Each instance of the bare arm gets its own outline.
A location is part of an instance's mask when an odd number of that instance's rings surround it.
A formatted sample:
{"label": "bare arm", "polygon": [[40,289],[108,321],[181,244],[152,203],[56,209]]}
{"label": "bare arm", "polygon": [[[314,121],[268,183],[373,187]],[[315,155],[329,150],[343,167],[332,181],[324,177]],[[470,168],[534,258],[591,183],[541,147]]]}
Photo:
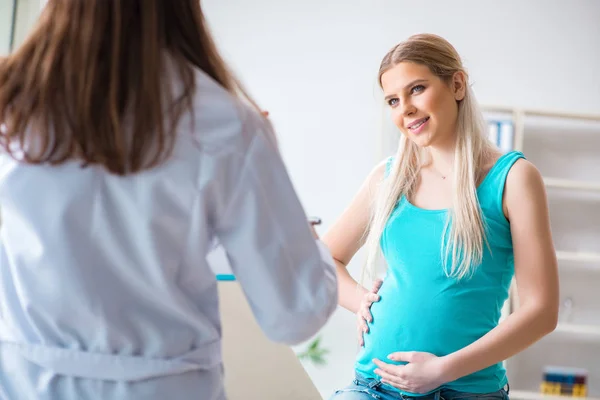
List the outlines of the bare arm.
{"label": "bare arm", "polygon": [[363,245],[369,223],[372,202],[378,185],[383,179],[385,168],[385,160],[373,169],[348,207],[323,238],[323,242],[327,245],[335,261],[338,279],[339,304],[343,307],[354,313],[358,312],[360,304],[368,290],[353,279],[347,270],[347,265],[356,253]]}
{"label": "bare arm", "polygon": [[515,271],[520,307],[494,329],[472,344],[446,357],[447,382],[475,372],[513,356],[555,329],[557,323],[559,290],[557,264],[551,233],[546,194],[542,178],[538,170],[529,161],[519,160],[512,168],[507,179],[504,201],[505,211],[510,221],[515,261]]}

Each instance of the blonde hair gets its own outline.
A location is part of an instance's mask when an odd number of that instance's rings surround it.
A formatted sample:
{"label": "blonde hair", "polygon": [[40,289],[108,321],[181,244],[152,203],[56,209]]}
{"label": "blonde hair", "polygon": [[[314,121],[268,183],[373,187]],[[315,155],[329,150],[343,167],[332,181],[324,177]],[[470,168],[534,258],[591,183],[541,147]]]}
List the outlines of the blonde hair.
{"label": "blonde hair", "polygon": [[[454,161],[454,179],[453,206],[449,211],[441,243],[442,262],[446,276],[460,279],[471,276],[481,261],[483,256],[485,237],[485,228],[477,193],[477,184],[482,167],[491,154],[497,152],[494,146],[487,138],[485,121],[468,82],[468,75],[463,66],[460,56],[451,44],[441,37],[430,34],[418,34],[410,37],[396,46],[386,54],[381,63],[379,73],[379,84],[384,73],[401,62],[411,62],[427,66],[433,74],[450,84],[456,72],[464,72],[466,79],[466,89],[464,98],[458,102],[458,111],[456,129],[458,133]],[[427,150],[421,148],[401,134],[399,147],[388,177],[380,185],[373,205],[366,243],[368,253],[366,265],[363,271],[363,280],[366,274],[372,279],[376,275],[377,263],[381,255],[380,241],[387,222],[401,196],[411,197],[414,193],[421,168],[428,159]],[[452,260],[448,269],[448,258]]]}

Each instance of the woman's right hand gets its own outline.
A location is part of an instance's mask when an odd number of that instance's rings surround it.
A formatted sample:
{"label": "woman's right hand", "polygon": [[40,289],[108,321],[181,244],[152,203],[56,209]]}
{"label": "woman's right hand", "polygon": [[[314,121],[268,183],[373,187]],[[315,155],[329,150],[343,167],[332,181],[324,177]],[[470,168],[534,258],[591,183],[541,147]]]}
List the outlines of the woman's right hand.
{"label": "woman's right hand", "polygon": [[365,346],[364,345],[364,334],[369,332],[368,322],[370,324],[373,320],[370,309],[372,304],[380,300],[380,296],[377,294],[381,287],[383,282],[381,279],[377,279],[374,283],[373,288],[368,292],[364,295],[359,307],[357,314],[357,326],[358,340],[361,347]]}

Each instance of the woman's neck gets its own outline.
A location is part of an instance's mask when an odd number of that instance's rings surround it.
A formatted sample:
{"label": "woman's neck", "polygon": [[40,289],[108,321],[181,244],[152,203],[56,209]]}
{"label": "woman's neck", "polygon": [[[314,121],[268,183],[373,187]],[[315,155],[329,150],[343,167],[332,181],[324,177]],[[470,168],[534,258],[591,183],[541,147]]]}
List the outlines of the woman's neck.
{"label": "woman's neck", "polygon": [[430,158],[430,165],[441,174],[444,176],[451,176],[454,170],[455,150],[455,145],[442,147],[432,146],[428,147]]}

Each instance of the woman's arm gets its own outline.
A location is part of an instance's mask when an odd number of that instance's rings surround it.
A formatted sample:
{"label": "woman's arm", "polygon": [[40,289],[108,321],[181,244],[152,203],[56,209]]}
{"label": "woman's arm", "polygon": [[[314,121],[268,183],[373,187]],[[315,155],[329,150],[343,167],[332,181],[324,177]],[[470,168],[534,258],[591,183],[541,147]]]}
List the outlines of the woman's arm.
{"label": "woman's arm", "polygon": [[514,251],[515,271],[520,307],[495,328],[470,345],[447,356],[439,357],[429,353],[415,352],[394,353],[388,357],[395,361],[405,361],[410,364],[399,366],[388,364],[378,360],[374,361],[380,369],[375,372],[381,375],[384,381],[404,390],[417,393],[427,392],[443,384],[478,371],[507,359],[525,349],[555,329],[557,323],[559,290],[557,264],[551,233],[546,194],[542,178],[538,170],[526,160],[519,160],[510,170],[505,187],[504,200],[505,213],[510,222]]}
{"label": "woman's arm", "polygon": [[335,261],[338,278],[339,305],[354,313],[358,313],[363,296],[369,291],[353,279],[347,270],[347,265],[358,250],[363,246],[370,219],[370,211],[377,187],[383,179],[386,166],[385,161],[375,167],[366,179],[349,206],[323,237],[323,241],[329,249]]}

